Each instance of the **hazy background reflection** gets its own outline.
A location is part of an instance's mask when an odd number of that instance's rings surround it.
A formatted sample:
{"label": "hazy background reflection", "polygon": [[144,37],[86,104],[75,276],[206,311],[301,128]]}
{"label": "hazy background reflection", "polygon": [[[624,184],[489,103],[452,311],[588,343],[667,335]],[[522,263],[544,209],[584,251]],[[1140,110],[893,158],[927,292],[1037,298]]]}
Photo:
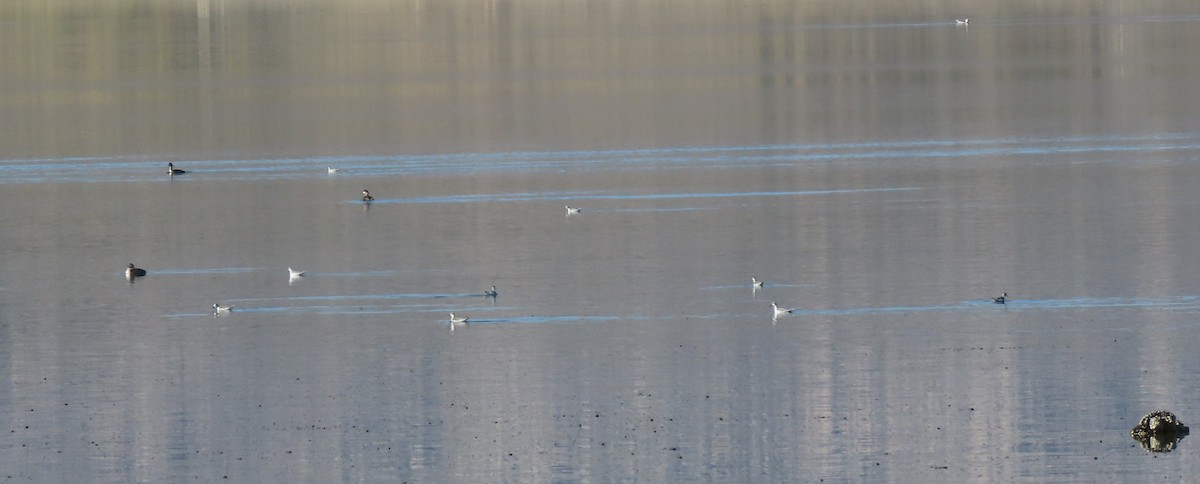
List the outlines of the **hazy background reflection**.
{"label": "hazy background reflection", "polygon": [[[1198,101],[1190,87],[1200,65],[1176,60],[1197,41],[1196,7],[1185,2],[962,2],[949,12],[944,2],[719,2],[702,6],[673,1],[551,2],[231,2],[202,0],[197,2],[11,2],[0,7],[0,41],[13,47],[1,52],[5,128],[0,136],[8,157],[145,155],[183,157],[291,156],[742,144],[892,137],[1026,136],[1039,133],[1170,132],[1194,128]],[[975,17],[969,28],[953,25],[956,17]]]}

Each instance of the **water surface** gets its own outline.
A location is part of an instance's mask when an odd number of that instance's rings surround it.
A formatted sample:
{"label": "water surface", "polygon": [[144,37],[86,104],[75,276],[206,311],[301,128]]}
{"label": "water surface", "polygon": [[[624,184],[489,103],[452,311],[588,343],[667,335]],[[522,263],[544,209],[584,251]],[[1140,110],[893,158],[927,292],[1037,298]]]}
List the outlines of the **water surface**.
{"label": "water surface", "polygon": [[[914,0],[861,9],[834,2],[685,5],[678,2],[502,3],[142,3],[0,5],[0,124],[0,475],[15,481],[460,482],[508,481],[953,482],[1186,480],[1200,470],[1190,438],[1169,454],[1149,454],[1127,435],[1141,415],[1161,407],[1198,422],[1194,350],[1200,313],[1200,232],[1195,221],[1200,180],[1200,68],[1183,60],[1200,46],[1200,11],[1177,1],[1040,7],[1040,2],[968,2],[962,11],[941,11],[939,3]],[[130,261],[150,272],[130,284],[121,274]],[[472,318],[451,332],[449,312]],[[797,310],[773,319],[770,302]],[[233,312],[213,316],[212,303],[233,304]],[[168,161],[190,173],[167,177]],[[290,280],[287,266],[308,272]]]}

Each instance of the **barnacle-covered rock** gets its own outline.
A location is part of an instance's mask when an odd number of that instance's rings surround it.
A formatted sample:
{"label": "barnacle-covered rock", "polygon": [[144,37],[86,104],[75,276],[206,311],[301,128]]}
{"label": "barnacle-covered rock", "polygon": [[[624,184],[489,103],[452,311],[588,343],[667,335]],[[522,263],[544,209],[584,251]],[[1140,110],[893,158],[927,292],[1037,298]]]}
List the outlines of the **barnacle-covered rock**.
{"label": "barnacle-covered rock", "polygon": [[1190,430],[1188,426],[1184,425],[1172,412],[1159,410],[1148,414],[1142,418],[1137,426],[1132,429],[1130,433],[1131,437],[1140,442],[1144,449],[1154,452],[1168,452],[1174,449],[1180,440],[1189,434]]}

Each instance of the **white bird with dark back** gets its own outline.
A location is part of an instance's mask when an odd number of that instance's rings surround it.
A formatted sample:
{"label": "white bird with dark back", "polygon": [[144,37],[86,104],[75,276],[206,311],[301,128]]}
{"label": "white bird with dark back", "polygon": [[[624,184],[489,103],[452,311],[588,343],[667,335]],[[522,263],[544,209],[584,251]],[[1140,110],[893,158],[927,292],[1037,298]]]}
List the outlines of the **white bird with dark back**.
{"label": "white bird with dark back", "polygon": [[227,313],[232,311],[232,305],[226,306],[221,305],[214,303],[212,307],[215,313]]}
{"label": "white bird with dark back", "polygon": [[453,313],[449,313],[449,319],[450,323],[455,324],[463,324],[469,322],[469,317],[456,317]]}
{"label": "white bird with dark back", "polygon": [[306,271],[298,271],[288,266],[289,279],[294,279],[299,278],[305,276]]}

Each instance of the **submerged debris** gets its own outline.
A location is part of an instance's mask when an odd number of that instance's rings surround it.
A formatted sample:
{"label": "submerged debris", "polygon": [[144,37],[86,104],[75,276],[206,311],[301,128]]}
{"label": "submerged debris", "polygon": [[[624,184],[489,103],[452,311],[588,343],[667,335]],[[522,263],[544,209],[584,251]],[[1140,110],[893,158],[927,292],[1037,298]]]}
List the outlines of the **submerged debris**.
{"label": "submerged debris", "polygon": [[1189,434],[1190,429],[1179,420],[1177,416],[1168,411],[1158,410],[1144,416],[1136,427],[1132,429],[1130,433],[1131,437],[1140,442],[1143,448],[1152,452],[1170,452],[1175,448],[1180,440]]}

